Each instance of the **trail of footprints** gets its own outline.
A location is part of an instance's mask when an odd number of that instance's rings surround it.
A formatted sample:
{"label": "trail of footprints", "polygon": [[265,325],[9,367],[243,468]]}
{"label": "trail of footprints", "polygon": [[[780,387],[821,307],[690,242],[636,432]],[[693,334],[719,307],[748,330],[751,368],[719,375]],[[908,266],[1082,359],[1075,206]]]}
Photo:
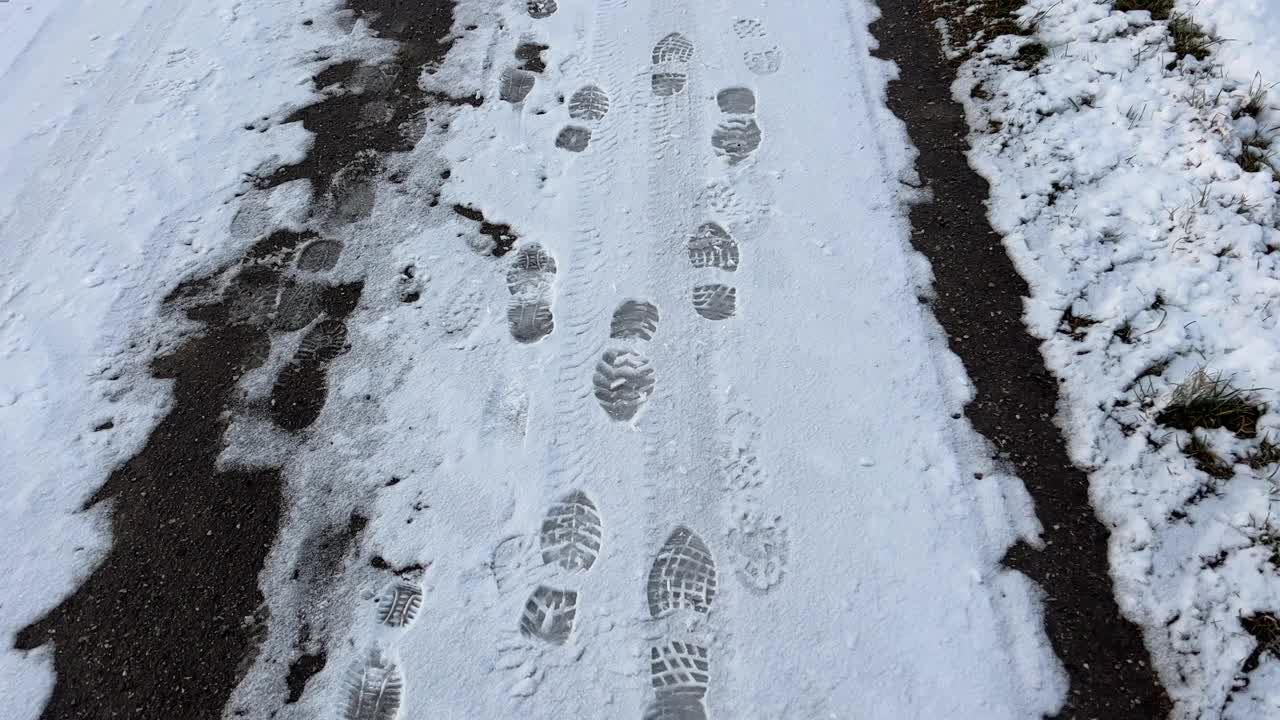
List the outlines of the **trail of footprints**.
{"label": "trail of footprints", "polygon": [[349,350],[346,324],[341,320],[325,319],[313,326],[303,337],[292,359],[281,372],[273,387],[271,397],[271,415],[277,425],[287,430],[299,430],[310,426],[316,420],[324,406],[327,396],[327,370],[329,363]]}
{"label": "trail of footprints", "polygon": [[[610,98],[606,90],[596,84],[588,83],[573,92],[566,104],[569,123],[563,126],[557,134],[554,143],[559,148],[572,153],[580,153],[588,149],[593,135],[593,127],[599,124],[608,114],[610,107]],[[499,98],[520,110],[536,85],[537,77],[546,67],[541,55],[548,47],[532,40],[525,40],[515,50],[515,57],[522,63],[518,66],[508,66],[499,73],[498,80]],[[530,14],[536,18],[546,17],[555,12],[556,6],[554,0],[531,0],[528,4]]]}
{"label": "trail of footprints", "polygon": [[[673,636],[649,648],[652,699],[643,711],[643,720],[704,720],[712,667],[707,646],[695,633],[712,609],[719,582],[714,557],[703,539],[686,526],[677,527],[657,552],[645,585],[650,620],[663,621]],[[580,598],[571,578],[592,568],[599,556],[604,532],[598,508],[582,491],[573,491],[549,507],[534,548],[522,536],[504,541],[495,552],[493,570],[500,590],[506,590],[533,565],[538,576],[521,610],[517,633],[528,641],[551,647],[566,645],[575,631]],[[765,517],[758,509],[757,495],[765,480],[754,449],[759,423],[747,412],[730,415],[728,449],[722,468],[725,489],[734,499],[728,542],[737,578],[752,591],[766,592],[782,580],[787,560],[787,533],[778,519]],[[656,304],[631,298],[617,305],[610,322],[610,345],[597,364],[592,378],[594,395],[609,419],[632,422],[655,390],[654,370],[644,350],[657,331],[661,315]],[[707,280],[692,287],[692,308],[701,318],[722,322],[737,313],[737,290],[724,282],[742,263],[741,247],[725,226],[711,219],[693,230],[685,243],[689,264]],[[512,300],[507,314],[513,338],[522,343],[538,342],[554,330],[551,288],[556,271],[555,260],[535,243],[520,249],[506,277]],[[711,137],[712,149],[732,167],[751,157],[764,138],[756,119],[756,96],[749,87],[729,87],[715,96],[722,117]],[[577,89],[566,102],[570,123],[562,127],[554,142],[568,152],[584,152],[592,140],[592,125],[606,118],[610,104],[608,93],[590,83]],[[695,46],[675,31],[660,39],[652,51],[651,92],[660,99],[684,93]],[[732,29],[745,46],[744,63],[750,72],[765,76],[779,71],[782,56],[757,19],[738,18]],[[399,674],[372,658],[361,667],[360,698],[367,698],[383,687],[399,698]],[[526,70],[510,69],[500,78],[502,100],[520,103],[533,88],[533,76]],[[385,617],[411,617],[417,607],[409,590],[403,598],[393,595],[379,608]],[[555,0],[528,0],[529,15],[542,19],[557,11]],[[539,670],[521,664],[521,672],[535,688]],[[350,711],[346,718],[390,718],[374,714],[357,715]],[[365,675],[381,667],[385,671],[366,682]]]}
{"label": "trail of footprints", "polygon": [[375,625],[360,656],[349,665],[343,681],[339,716],[344,720],[396,720],[404,698],[405,682],[399,663],[396,648],[404,633],[414,622],[422,608],[424,591],[420,575],[415,573],[401,577],[389,583],[377,597],[373,613]]}
{"label": "trail of footprints", "polygon": [[507,276],[507,286],[512,298],[508,306],[508,322],[510,331],[514,339],[525,344],[537,342],[554,331],[554,319],[552,311],[552,285],[557,269],[554,258],[536,243],[529,243],[518,251]]}
{"label": "trail of footprints", "polygon": [[[726,275],[738,269],[741,258],[739,245],[723,226],[715,222],[707,222],[695,230],[687,240],[687,251],[690,264],[694,269],[713,277]],[[737,292],[734,287],[718,282],[708,282],[695,285],[692,291],[692,302],[695,312],[703,318],[713,321],[725,320],[735,315],[737,307]]]}
{"label": "trail of footprints", "polygon": [[[344,248],[343,242],[311,232],[276,231],[260,236],[222,292],[229,323],[257,327],[263,332],[250,365],[259,368],[269,357],[271,345],[295,332],[303,331],[294,354],[272,383],[268,415],[277,427],[291,431],[303,430],[314,423],[327,402],[329,364],[349,349],[346,317],[356,308],[362,285],[336,285],[326,276],[336,267]],[[375,200],[374,185],[381,163],[375,158],[360,158],[336,174],[321,206],[324,212],[318,226],[322,232],[361,220],[371,215]],[[231,230],[234,235],[259,235],[260,212],[248,205],[233,218]]]}
{"label": "trail of footprints", "polygon": [[746,48],[743,55],[744,64],[755,75],[770,75],[778,72],[782,63],[782,51],[769,41],[768,35],[762,23],[755,18],[736,18],[732,25],[734,33]]}
{"label": "trail of footprints", "polygon": [[[664,625],[677,635],[650,648],[650,680],[654,695],[644,712],[644,720],[707,718],[704,703],[710,679],[709,651],[694,635],[710,611],[717,594],[718,577],[714,559],[705,542],[691,528],[677,526],[656,554],[644,588],[651,621],[675,620]],[[574,578],[591,570],[601,553],[605,530],[598,509],[583,491],[571,491],[548,509],[537,535],[536,547],[527,546],[522,537],[506,539],[496,550],[493,571],[500,590],[508,590],[521,578],[534,576],[533,586],[518,619],[518,633],[528,641],[552,648],[568,644],[576,628],[580,599],[579,591],[571,587]],[[352,693],[349,707],[366,706],[384,685],[394,684],[398,695],[401,684],[393,664],[371,655],[370,660],[353,669],[351,686],[361,690]],[[379,603],[380,618],[412,617],[421,601],[411,585],[400,596],[393,592]],[[538,684],[540,670],[520,661],[517,668],[525,680],[512,691],[515,695],[531,694]],[[392,715],[356,715],[349,712],[345,719],[388,718]],[[383,670],[383,674],[368,679],[370,670]]]}
{"label": "trail of footprints", "polygon": [[[574,491],[552,506],[545,517],[539,534],[540,556],[544,565],[556,567],[569,575],[588,572],[594,564],[601,548],[603,528],[598,511],[590,499],[582,491]],[[520,631],[524,636],[555,645],[564,645],[573,631],[577,613],[578,591],[539,585],[532,593],[526,603],[520,621]]]}
{"label": "trail of footprints", "polygon": [[718,155],[726,158],[730,165],[736,165],[751,156],[760,146],[762,139],[762,132],[755,119],[756,101],[755,95],[750,89],[743,87],[731,87],[717,93],[717,103],[723,116],[721,121],[713,132],[712,145]]}
{"label": "trail of footprints", "polygon": [[770,481],[759,457],[760,421],[747,410],[733,409],[723,423],[726,429],[721,467],[723,490],[729,498],[729,530],[727,540],[730,562],[739,581],[750,591],[758,594],[767,593],[783,581],[788,561],[789,547],[787,528],[779,515],[766,513],[762,507],[761,495]]}
{"label": "trail of footprints", "polygon": [[601,552],[604,528],[599,512],[590,498],[583,491],[571,491],[550,506],[535,537],[523,535],[507,538],[495,549],[491,569],[499,591],[505,594],[519,587],[531,587],[520,611],[513,638],[500,645],[502,656],[499,665],[516,673],[517,679],[510,691],[512,695],[524,697],[535,693],[545,671],[538,660],[544,652],[569,644],[577,625],[579,601],[578,584],[582,575],[590,571]]}
{"label": "trail of footprints", "polygon": [[530,39],[524,39],[516,48],[513,53],[516,60],[520,61],[520,66],[508,66],[499,75],[499,98],[519,108],[536,86],[536,76],[546,68],[541,54],[549,47]]}
{"label": "trail of footprints", "polygon": [[673,32],[658,40],[652,53],[651,90],[656,97],[671,97],[681,93],[686,89],[688,74],[688,66],[693,57],[694,46],[686,37],[677,32]]}

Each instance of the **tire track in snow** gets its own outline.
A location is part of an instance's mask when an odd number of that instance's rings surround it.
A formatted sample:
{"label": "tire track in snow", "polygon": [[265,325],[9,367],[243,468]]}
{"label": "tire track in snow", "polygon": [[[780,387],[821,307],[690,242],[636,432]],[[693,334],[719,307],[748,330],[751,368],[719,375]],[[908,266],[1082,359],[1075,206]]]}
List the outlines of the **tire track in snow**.
{"label": "tire track in snow", "polygon": [[[564,492],[598,481],[602,472],[593,442],[590,382],[584,382],[604,346],[597,330],[602,319],[608,318],[609,306],[602,301],[601,280],[607,277],[610,258],[598,210],[609,205],[605,193],[617,145],[618,127],[627,122],[628,104],[616,100],[595,124],[590,151],[572,159],[576,197],[573,219],[576,240],[570,250],[570,263],[562,282],[561,305],[565,314],[567,334],[561,340],[554,387],[555,396],[560,399],[554,438],[564,438],[565,446],[553,445],[547,459],[555,492]],[[599,3],[592,19],[591,40],[586,64],[589,75],[576,80],[599,88],[608,96],[622,86],[622,61],[609,37],[617,8],[612,3]]]}
{"label": "tire track in snow", "polygon": [[955,70],[943,60],[925,0],[906,0],[879,5],[884,17],[871,27],[880,42],[880,55],[897,63],[902,75],[889,85],[889,107],[905,124],[921,154],[916,166],[933,195],[932,202],[912,207],[913,244],[932,264],[937,298],[931,310],[951,338],[950,349],[960,357],[977,391],[966,410],[967,419],[1007,457],[1035,500],[1046,545],[1041,551],[1020,543],[1007,553],[1004,564],[1029,576],[1043,588],[1047,633],[1070,678],[1070,695],[1057,716],[1116,719],[1168,717],[1171,705],[1155,674],[1138,629],[1119,614],[1108,569],[1107,532],[1095,516],[1088,495],[1088,476],[1070,463],[1059,427],[1054,424],[1058,395],[1055,379],[1046,372],[1037,344],[1022,324],[1023,298],[1030,294],[985,216],[986,182],[969,166],[961,139],[969,135],[962,108],[950,96]]}

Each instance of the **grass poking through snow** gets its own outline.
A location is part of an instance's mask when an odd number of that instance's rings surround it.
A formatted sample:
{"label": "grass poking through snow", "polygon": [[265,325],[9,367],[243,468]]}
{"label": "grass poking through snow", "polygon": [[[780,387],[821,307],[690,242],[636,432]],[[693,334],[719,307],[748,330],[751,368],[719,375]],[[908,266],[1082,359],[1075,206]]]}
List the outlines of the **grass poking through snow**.
{"label": "grass poking through snow", "polygon": [[1268,519],[1260,524],[1255,519],[1246,529],[1255,545],[1264,547],[1270,551],[1269,560],[1273,566],[1280,568],[1280,530]]}
{"label": "grass poking through snow", "polygon": [[1243,461],[1253,469],[1259,471],[1273,465],[1280,464],[1280,444],[1276,444],[1270,437],[1264,437],[1258,444],[1258,446],[1244,457]]}
{"label": "grass poking through snow", "polygon": [[1182,453],[1194,461],[1197,468],[1214,478],[1223,480],[1232,478],[1234,474],[1233,466],[1215,453],[1206,441],[1196,433],[1192,433],[1190,439],[1182,449]]}
{"label": "grass poking through snow", "polygon": [[1264,84],[1261,75],[1257,75],[1251,84],[1247,97],[1240,107],[1234,114],[1234,119],[1239,119],[1245,116],[1257,118],[1269,107],[1268,100],[1269,93],[1274,86]]}
{"label": "grass poking through snow", "polygon": [[1201,25],[1189,16],[1181,13],[1170,16],[1168,24],[1168,28],[1171,38],[1172,48],[1176,56],[1172,64],[1176,65],[1177,61],[1189,54],[1197,60],[1203,60],[1208,57],[1213,46],[1219,42],[1208,34]]}
{"label": "grass poking through snow", "polygon": [[1257,423],[1266,409],[1249,390],[1236,387],[1231,379],[1199,369],[1174,390],[1171,401],[1156,417],[1157,423],[1191,432],[1198,428],[1210,429],[1225,428],[1241,437],[1251,438],[1257,435]]}
{"label": "grass poking through snow", "polygon": [[1237,158],[1238,163],[1244,171],[1249,172],[1275,171],[1275,167],[1272,163],[1273,152],[1271,140],[1261,135],[1256,134],[1242,139],[1242,152]]}
{"label": "grass poking through snow", "polygon": [[1242,669],[1247,673],[1251,672],[1259,665],[1262,655],[1268,654],[1274,657],[1280,657],[1280,619],[1274,613],[1261,613],[1241,618],[1241,623],[1246,632],[1253,636],[1257,642],[1257,647],[1245,662]]}
{"label": "grass poking through snow", "polygon": [[980,50],[993,39],[1002,35],[1027,35],[1032,31],[1013,14],[1027,4],[1025,0],[948,0],[929,0],[934,15],[946,21],[954,35],[952,39],[955,48],[966,53]]}
{"label": "grass poking through snow", "polygon": [[1175,0],[1116,0],[1115,5],[1116,10],[1127,12],[1132,11],[1149,11],[1153,19],[1166,20],[1171,16],[1175,5]]}

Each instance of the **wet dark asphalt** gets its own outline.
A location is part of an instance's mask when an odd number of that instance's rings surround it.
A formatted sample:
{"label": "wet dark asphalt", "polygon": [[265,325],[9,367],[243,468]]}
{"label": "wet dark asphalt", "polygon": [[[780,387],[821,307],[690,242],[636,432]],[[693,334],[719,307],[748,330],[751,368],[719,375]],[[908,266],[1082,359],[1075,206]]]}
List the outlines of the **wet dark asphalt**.
{"label": "wet dark asphalt", "polygon": [[977,393],[964,414],[1026,485],[1044,529],[1042,551],[1020,543],[1007,553],[1004,564],[1029,576],[1043,589],[1045,618],[1049,638],[1070,679],[1068,702],[1055,717],[1106,720],[1165,719],[1172,706],[1154,671],[1138,628],[1121,616],[1113,594],[1107,554],[1108,531],[1097,518],[1088,498],[1088,476],[1069,461],[1062,432],[1054,422],[1059,396],[1056,378],[1046,370],[1038,345],[1022,323],[1023,301],[1030,293],[985,215],[989,184],[970,167],[966,158],[968,129],[961,106],[950,95],[957,68],[944,59],[927,0],[892,0],[879,3],[883,16],[871,29],[880,42],[879,55],[898,64],[902,76],[889,86],[889,108],[903,120],[920,155],[916,168],[934,199],[912,207],[912,245],[930,260],[935,280],[931,310],[948,334],[950,349],[960,357]]}

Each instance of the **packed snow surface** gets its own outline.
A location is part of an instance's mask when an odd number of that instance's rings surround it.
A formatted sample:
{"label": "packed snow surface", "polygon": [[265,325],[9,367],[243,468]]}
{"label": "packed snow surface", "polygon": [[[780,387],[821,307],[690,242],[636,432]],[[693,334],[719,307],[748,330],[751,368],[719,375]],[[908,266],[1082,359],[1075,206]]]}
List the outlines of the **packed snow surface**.
{"label": "packed snow surface", "polygon": [[[851,706],[877,717],[1030,717],[1057,705],[1063,688],[1028,581],[996,564],[1029,521],[1018,483],[994,470],[960,412],[969,388],[917,298],[927,273],[909,247],[897,180],[909,158],[900,126],[883,107],[888,68],[868,56],[870,8],[860,3],[814,2],[799,19],[788,5],[705,6],[659,0],[563,4],[544,18],[507,10],[503,28],[464,36],[431,82],[471,83],[488,101],[459,111],[445,147],[417,149],[422,178],[450,168],[436,208],[413,192],[413,172],[397,192],[380,193],[368,226],[386,245],[363,328],[355,327],[351,353],[336,361],[329,408],[379,400],[355,419],[327,410],[309,453],[292,471],[293,484],[346,474],[345,484],[370,498],[367,546],[393,568],[415,568],[398,581],[353,568],[348,623],[314,687],[289,713],[310,718],[335,703],[380,702],[388,690],[407,716],[558,717],[586,716],[838,717]],[[452,205],[476,210],[520,237],[506,254]],[[387,622],[380,609],[421,593],[413,622]],[[542,72],[524,70],[520,43],[544,44]],[[282,569],[267,580],[267,589],[289,582]],[[250,455],[254,432],[234,432]],[[403,304],[405,282],[422,291]],[[474,22],[463,4],[456,24]],[[256,706],[248,691],[237,706]]]}

